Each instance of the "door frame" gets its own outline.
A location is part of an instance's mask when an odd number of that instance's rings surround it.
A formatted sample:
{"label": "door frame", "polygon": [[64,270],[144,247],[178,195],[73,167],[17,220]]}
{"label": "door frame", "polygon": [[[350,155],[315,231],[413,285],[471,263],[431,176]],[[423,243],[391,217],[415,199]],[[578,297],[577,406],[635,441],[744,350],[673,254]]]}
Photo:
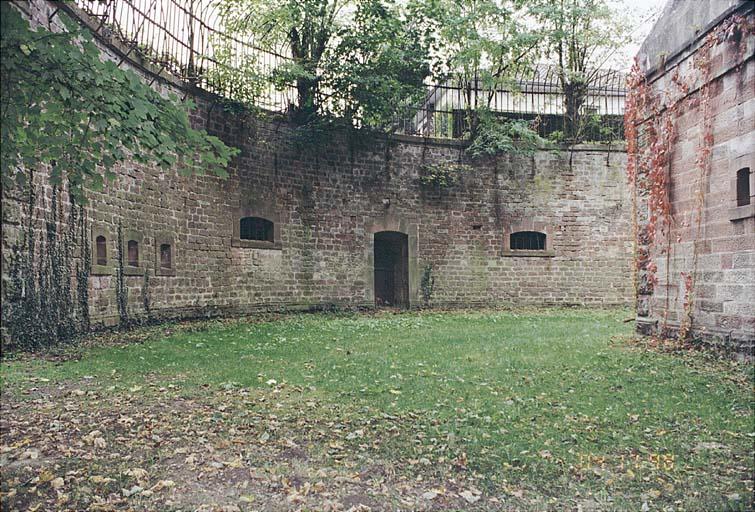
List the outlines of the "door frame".
{"label": "door frame", "polygon": [[408,301],[407,308],[413,308],[420,304],[419,296],[418,245],[418,228],[416,224],[408,222],[394,215],[386,215],[368,222],[365,228],[366,239],[365,248],[365,262],[366,260],[364,279],[365,285],[365,301],[375,306],[374,257],[374,237],[375,233],[386,231],[398,232],[407,235],[407,245]]}

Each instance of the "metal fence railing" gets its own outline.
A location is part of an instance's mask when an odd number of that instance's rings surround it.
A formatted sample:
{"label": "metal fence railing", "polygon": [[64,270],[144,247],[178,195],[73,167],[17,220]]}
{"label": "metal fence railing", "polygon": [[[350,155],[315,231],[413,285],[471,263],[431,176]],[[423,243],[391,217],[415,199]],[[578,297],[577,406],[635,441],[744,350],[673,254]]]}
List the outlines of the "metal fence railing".
{"label": "metal fence railing", "polygon": [[[557,137],[568,132],[565,111],[565,95],[554,67],[541,65],[534,69],[523,71],[513,78],[506,87],[484,87],[478,79],[455,79],[429,86],[423,102],[419,105],[406,108],[396,125],[396,130],[404,134],[446,138],[460,138],[469,130],[470,113],[485,108],[499,118],[527,121],[542,137]],[[609,140],[623,138],[623,124],[624,102],[626,94],[624,73],[607,70],[595,74],[590,82],[584,101],[579,109],[579,127],[582,140]]]}
{"label": "metal fence railing", "polygon": [[[281,91],[264,80],[251,80],[253,74],[261,78],[291,58],[264,49],[231,36],[223,31],[218,2],[211,0],[75,0],[75,4],[87,14],[95,19],[99,29],[117,37],[129,49],[179,78],[211,92],[239,101],[253,100],[256,105],[274,111],[285,111],[292,100],[293,88]],[[246,74],[241,81],[241,73]]]}
{"label": "metal fence railing", "polygon": [[[285,112],[294,100],[296,92],[294,86],[278,89],[267,79],[278,66],[291,60],[289,56],[264,49],[251,42],[241,40],[224,31],[217,0],[75,0],[75,4],[95,21],[99,31],[117,37],[128,49],[181,79],[209,91],[236,101],[251,103],[272,111]],[[469,129],[470,113],[483,106],[500,118],[525,120],[543,136],[555,136],[566,131],[565,96],[554,67],[541,65],[532,70],[522,71],[508,86],[486,87],[477,79],[462,80],[458,78],[428,85],[423,101],[402,109],[391,128],[396,133],[444,138],[462,138]],[[596,74],[590,82],[580,113],[583,140],[606,140],[623,138],[623,119],[625,91],[625,76],[621,72],[607,70]]]}

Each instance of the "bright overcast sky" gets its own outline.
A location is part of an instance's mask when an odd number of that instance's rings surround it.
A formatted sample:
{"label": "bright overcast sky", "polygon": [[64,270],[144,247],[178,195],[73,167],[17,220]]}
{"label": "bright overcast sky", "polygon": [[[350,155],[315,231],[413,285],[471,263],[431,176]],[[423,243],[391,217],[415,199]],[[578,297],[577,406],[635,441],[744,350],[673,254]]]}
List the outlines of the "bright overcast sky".
{"label": "bright overcast sky", "polygon": [[666,4],[666,0],[611,0],[611,3],[616,7],[619,12],[626,12],[629,17],[631,17],[632,24],[640,23],[632,35],[634,42],[626,47],[622,54],[612,66],[619,69],[630,69],[633,58],[637,53],[643,40],[648,34]]}

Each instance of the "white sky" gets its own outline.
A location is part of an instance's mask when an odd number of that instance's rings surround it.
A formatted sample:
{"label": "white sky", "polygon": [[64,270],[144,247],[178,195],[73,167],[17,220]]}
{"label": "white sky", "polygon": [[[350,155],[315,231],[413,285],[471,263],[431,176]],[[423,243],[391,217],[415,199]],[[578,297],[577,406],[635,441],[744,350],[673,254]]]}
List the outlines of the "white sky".
{"label": "white sky", "polygon": [[651,30],[653,25],[660,15],[666,3],[666,0],[611,0],[611,4],[620,12],[625,12],[632,22],[632,24],[639,23],[632,36],[633,42],[625,48],[621,55],[613,62],[611,67],[627,70],[631,67],[633,59],[639,50],[642,42]]}
{"label": "white sky", "polygon": [[[611,59],[601,66],[619,70],[628,70],[642,42],[659,16],[667,0],[608,0],[618,13],[624,13],[630,25],[638,25],[632,35],[633,42],[622,50],[613,55]],[[150,12],[152,16],[159,18],[159,6],[162,0],[135,0],[135,4],[139,6],[144,12]],[[164,41],[160,38],[154,38],[149,42],[158,53],[162,50],[161,45]],[[85,0],[78,0],[79,3],[84,3],[96,11],[101,10],[102,6],[94,2]],[[127,16],[122,22],[127,28],[133,20]],[[175,12],[174,16],[182,17],[180,12]],[[710,1],[708,0],[687,0],[691,1]]]}

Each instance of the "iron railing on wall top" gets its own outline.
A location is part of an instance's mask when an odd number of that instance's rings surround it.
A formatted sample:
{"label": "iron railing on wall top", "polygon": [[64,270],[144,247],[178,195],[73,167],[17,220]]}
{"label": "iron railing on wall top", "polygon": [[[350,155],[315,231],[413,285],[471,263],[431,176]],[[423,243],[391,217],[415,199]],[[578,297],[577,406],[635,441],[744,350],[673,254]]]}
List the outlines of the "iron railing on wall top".
{"label": "iron railing on wall top", "polygon": [[[234,101],[251,102],[260,107],[277,112],[286,112],[295,97],[295,87],[275,88],[265,77],[291,58],[283,52],[276,53],[237,38],[223,30],[218,3],[213,0],[74,0],[77,6],[95,20],[99,31],[118,38],[128,49],[182,80]],[[422,103],[403,108],[390,129],[395,133],[443,138],[462,138],[469,129],[470,112],[482,106],[501,118],[527,121],[542,136],[557,136],[567,131],[564,109],[564,93],[554,67],[541,65],[532,70],[523,71],[513,82],[515,86],[490,88],[484,87],[478,79],[462,80],[458,78],[428,85]],[[620,72],[608,70],[595,74],[580,112],[582,123],[582,140],[610,140],[623,138],[623,118],[625,91],[625,76]],[[256,81],[249,80],[250,74],[262,78]]]}

